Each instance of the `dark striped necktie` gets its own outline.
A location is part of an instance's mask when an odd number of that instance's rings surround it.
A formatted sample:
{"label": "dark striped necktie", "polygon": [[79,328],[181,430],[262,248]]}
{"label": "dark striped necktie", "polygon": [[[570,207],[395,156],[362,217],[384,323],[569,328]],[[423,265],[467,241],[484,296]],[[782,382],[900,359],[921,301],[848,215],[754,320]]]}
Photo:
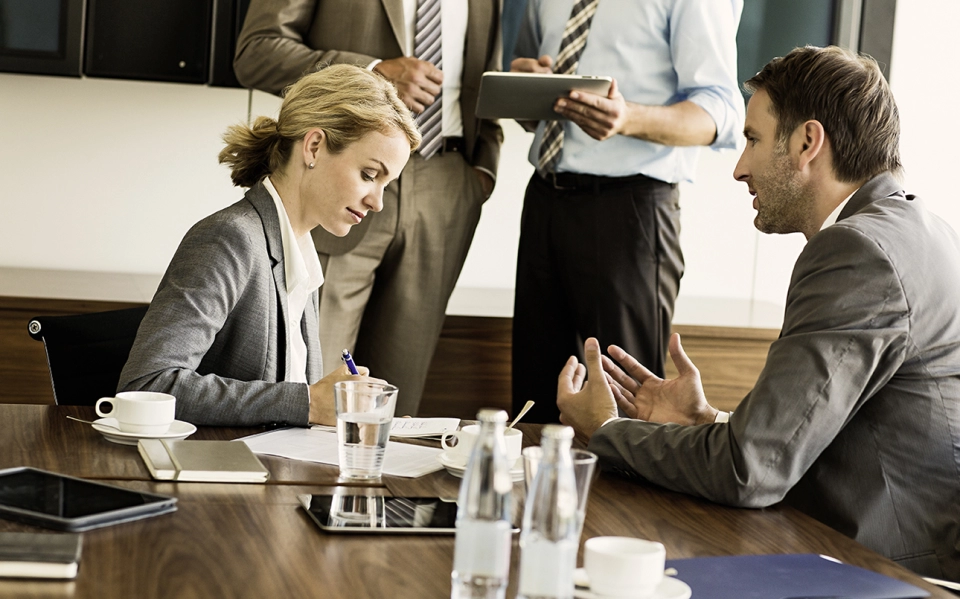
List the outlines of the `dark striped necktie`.
{"label": "dark striped necktie", "polygon": [[[562,74],[575,74],[578,67],[580,57],[584,49],[592,20],[596,12],[600,0],[577,0],[572,8],[571,15],[566,25],[553,73]],[[552,120],[547,122],[539,150],[538,171],[542,173],[554,172],[559,161],[564,138],[564,130],[562,122]]]}
{"label": "dark striped necktie", "polygon": [[[442,70],[442,37],[441,0],[418,0],[416,15],[416,25],[414,54],[417,58],[434,64],[437,68]],[[424,159],[429,159],[439,150],[442,142],[441,134],[442,130],[442,91],[435,96],[435,101],[416,117],[416,121],[422,136],[422,140],[419,152]]]}

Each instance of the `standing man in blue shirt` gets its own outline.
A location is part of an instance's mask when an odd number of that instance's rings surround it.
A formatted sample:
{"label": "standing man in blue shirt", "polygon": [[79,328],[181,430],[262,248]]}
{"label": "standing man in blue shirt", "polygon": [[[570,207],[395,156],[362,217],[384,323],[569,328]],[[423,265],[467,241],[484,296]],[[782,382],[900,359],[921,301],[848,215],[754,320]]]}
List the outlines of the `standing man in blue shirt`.
{"label": "standing man in blue shirt", "polygon": [[693,179],[699,146],[734,149],[743,123],[744,101],[737,84],[736,36],[743,0],[530,0],[518,40],[511,71],[606,76],[615,78],[606,96],[575,91],[554,105],[561,121],[539,122],[529,156],[537,170],[526,187],[518,255],[513,328],[513,403],[515,411],[529,399],[537,400],[531,421],[556,421],[560,415],[551,391],[558,371],[570,355],[581,355],[583,340],[593,336],[611,340],[658,373],[662,373],[674,306],[684,265],[679,239],[680,221],[678,182]]}

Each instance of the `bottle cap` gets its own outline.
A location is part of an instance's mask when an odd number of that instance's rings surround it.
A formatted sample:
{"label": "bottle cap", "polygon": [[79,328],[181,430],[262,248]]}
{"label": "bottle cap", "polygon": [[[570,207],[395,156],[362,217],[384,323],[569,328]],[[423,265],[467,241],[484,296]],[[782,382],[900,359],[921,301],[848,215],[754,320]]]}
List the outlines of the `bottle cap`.
{"label": "bottle cap", "polygon": [[570,426],[554,425],[545,425],[542,429],[542,438],[548,438],[560,440],[569,440],[574,438],[574,431]]}
{"label": "bottle cap", "polygon": [[497,409],[485,408],[479,411],[477,415],[477,420],[480,422],[503,423],[507,422],[507,415],[505,411]]}

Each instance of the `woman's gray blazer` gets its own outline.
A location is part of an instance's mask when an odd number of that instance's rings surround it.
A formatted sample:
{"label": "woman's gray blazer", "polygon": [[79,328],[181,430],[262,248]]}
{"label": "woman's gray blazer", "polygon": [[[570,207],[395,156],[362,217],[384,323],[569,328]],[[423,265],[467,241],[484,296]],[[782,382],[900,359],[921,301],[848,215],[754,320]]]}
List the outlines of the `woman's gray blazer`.
{"label": "woman's gray blazer", "polygon": [[[275,203],[262,184],[255,185],[239,202],[198,222],[187,233],[176,252],[149,307],[119,381],[119,390],[149,390],[170,393],[177,398],[177,418],[199,425],[248,425],[277,422],[304,425],[308,424],[309,400],[307,384],[286,382],[289,366],[289,350],[286,338],[287,311],[283,246]],[[318,332],[318,294],[314,292],[307,304],[301,325],[308,352],[307,380],[314,383],[322,373]]]}

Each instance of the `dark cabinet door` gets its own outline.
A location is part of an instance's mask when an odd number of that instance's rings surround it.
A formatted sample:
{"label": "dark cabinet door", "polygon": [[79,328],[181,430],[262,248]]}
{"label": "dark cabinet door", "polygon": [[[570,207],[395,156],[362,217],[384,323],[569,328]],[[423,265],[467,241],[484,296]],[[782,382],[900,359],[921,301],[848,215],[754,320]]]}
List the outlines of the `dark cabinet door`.
{"label": "dark cabinet door", "polygon": [[209,75],[212,8],[213,0],[88,0],[86,53],[84,73],[89,76],[194,83],[208,83]]}

